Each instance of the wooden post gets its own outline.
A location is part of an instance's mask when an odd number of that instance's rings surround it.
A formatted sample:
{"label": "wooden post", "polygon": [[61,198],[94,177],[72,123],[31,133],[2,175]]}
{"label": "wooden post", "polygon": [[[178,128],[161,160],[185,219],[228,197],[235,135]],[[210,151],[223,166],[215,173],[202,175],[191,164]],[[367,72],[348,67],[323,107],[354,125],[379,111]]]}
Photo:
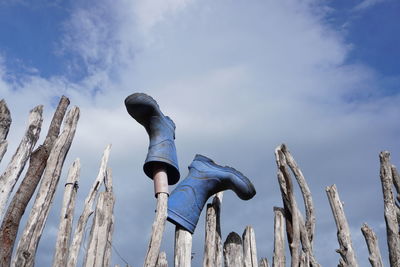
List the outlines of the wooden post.
{"label": "wooden post", "polygon": [[69,252],[67,266],[70,267],[75,267],[76,265],[82,240],[85,227],[87,223],[88,219],[93,212],[93,204],[95,200],[101,185],[105,179],[107,171],[107,166],[110,152],[111,148],[111,145],[108,145],[105,149],[102,157],[99,172],[90,190],[88,195],[85,200],[85,203],[83,211],[79,218],[70,247]]}
{"label": "wooden post", "polygon": [[11,123],[11,117],[10,112],[8,108],[4,99],[0,100],[0,163],[2,159],[7,150],[8,142],[5,140],[8,134]]}
{"label": "wooden post", "polygon": [[341,266],[357,267],[358,265],[355,255],[351,239],[350,230],[344,211],[342,203],[340,200],[337,190],[336,185],[326,187],[326,191],[333,214],[337,228],[337,236],[340,248],[336,250],[341,256],[339,264]]}
{"label": "wooden post", "polygon": [[160,252],[157,262],[156,267],[168,267],[168,264],[166,254],[163,250],[162,252]]}
{"label": "wooden post", "polygon": [[259,267],[269,267],[269,264],[267,258],[261,258],[260,260]]}
{"label": "wooden post", "polygon": [[40,105],[31,110],[29,115],[28,124],[25,134],[20,143],[16,151],[11,160],[6,168],[5,172],[0,176],[0,219],[2,220],[8,200],[13,189],[20,175],[23,170],[26,163],[29,158],[33,148],[37,141],[39,137],[40,132],[43,119],[42,118],[43,107],[44,106]]}
{"label": "wooden post", "polygon": [[363,234],[366,241],[369,253],[369,260],[371,264],[372,267],[383,267],[380,250],[379,249],[378,240],[376,235],[370,227],[365,223],[361,226],[361,230]]}
{"label": "wooden post", "polygon": [[12,253],[18,230],[22,217],[29,202],[33,195],[45,169],[50,152],[59,133],[62,122],[69,104],[69,99],[63,96],[60,101],[54,114],[44,143],[35,150],[31,155],[28,169],[18,189],[14,195],[10,204],[9,205],[0,229],[0,239],[3,245],[0,248],[0,259],[6,267],[10,265]]}
{"label": "wooden post", "polygon": [[101,192],[98,199],[95,213],[92,226],[90,233],[89,242],[83,266],[88,267],[96,267],[109,266],[105,264],[106,249],[108,245],[109,235],[112,229],[112,217],[115,200],[113,192]]}
{"label": "wooden post", "polygon": [[276,267],[285,267],[286,265],[285,247],[284,226],[284,219],[285,221],[284,214],[285,212],[283,208],[274,207],[274,245],[273,266]]}
{"label": "wooden post", "polygon": [[51,152],[47,162],[47,167],[43,175],[43,177],[24,231],[18,244],[14,261],[12,262],[12,266],[18,267],[29,266],[33,266],[37,247],[46,222],[50,207],[53,201],[55,192],[60,176],[63,164],[72,142],[76,129],[77,124],[79,117],[79,108],[74,107],[68,112],[63,131],[57,139]]}
{"label": "wooden post", "polygon": [[291,217],[291,221],[289,225],[287,222],[288,238],[291,255],[291,267],[298,267],[299,265],[300,232],[299,213],[293,190],[293,186],[290,175],[286,165],[287,165],[285,156],[282,150],[281,145],[275,149],[276,162],[278,167],[278,180],[281,185],[281,192],[283,189],[284,200],[284,206],[287,211],[292,216],[285,216],[286,218]]}
{"label": "wooden post", "polygon": [[205,242],[203,264],[204,267],[222,267],[222,263],[223,253],[221,237],[220,220],[220,209],[223,193],[224,192],[219,192],[214,196],[212,203],[207,205],[205,237]]}
{"label": "wooden post", "polygon": [[244,266],[243,263],[243,246],[241,237],[236,233],[235,232],[231,232],[228,236],[224,244],[224,257],[225,267],[240,267]]}
{"label": "wooden post", "polygon": [[[291,263],[293,266],[297,266],[299,261],[299,252],[300,240],[302,245],[302,251],[309,255],[307,257],[312,267],[320,267],[314,256],[312,246],[312,242],[314,234],[315,224],[315,220],[314,209],[311,194],[305,179],[300,169],[285,145],[283,144],[276,148],[275,152],[278,168],[278,180],[280,187],[284,206],[288,239],[290,250],[292,257]],[[306,223],[297,207],[297,205],[293,191],[293,187],[290,173],[287,167],[287,164],[294,174],[301,189],[306,211]],[[294,259],[293,254],[297,251]]]}
{"label": "wooden post", "polygon": [[400,176],[395,165],[391,165],[391,169],[393,181],[393,183],[396,189],[397,193],[397,198],[396,198],[399,203],[400,201]]}
{"label": "wooden post", "polygon": [[68,252],[70,239],[71,235],[73,218],[75,205],[76,195],[78,188],[78,184],[80,169],[80,163],[79,159],[76,159],[70,168],[67,180],[65,186],[62,209],[61,210],[59,230],[58,233],[55,247],[55,251],[53,261],[53,266],[56,267],[61,266],[65,266],[67,262],[68,258]]}
{"label": "wooden post", "polygon": [[5,140],[7,137],[12,120],[11,117],[10,112],[4,99],[1,99],[0,102],[0,140]]}
{"label": "wooden post", "polygon": [[381,181],[384,200],[384,214],[386,225],[387,235],[387,239],[389,251],[389,260],[391,266],[400,266],[400,246],[399,223],[397,220],[396,207],[392,191],[393,182],[391,165],[390,164],[390,154],[388,151],[384,151],[379,154],[380,160],[380,175]]}
{"label": "wooden post", "polygon": [[244,231],[242,236],[243,244],[243,259],[244,267],[258,267],[256,243],[254,230],[251,226],[247,226]]}
{"label": "wooden post", "polygon": [[174,259],[174,266],[177,267],[189,267],[191,266],[191,262],[192,254],[191,256],[192,244],[192,237],[191,233],[184,229],[178,226],[176,226],[175,233],[175,238]]}
{"label": "wooden post", "polygon": [[155,219],[152,226],[152,233],[145,259],[144,266],[147,267],[153,267],[156,265],[159,254],[167,216],[168,190],[168,179],[165,165],[161,163],[155,167],[153,171],[154,188],[157,201],[157,205]]}
{"label": "wooden post", "polygon": [[312,247],[312,243],[315,230],[315,215],[313,202],[311,192],[304,176],[293,157],[287,148],[286,144],[282,144],[281,149],[285,156],[286,161],[289,166],[294,174],[297,181],[301,190],[305,206],[306,216],[305,226],[307,231],[309,241]]}

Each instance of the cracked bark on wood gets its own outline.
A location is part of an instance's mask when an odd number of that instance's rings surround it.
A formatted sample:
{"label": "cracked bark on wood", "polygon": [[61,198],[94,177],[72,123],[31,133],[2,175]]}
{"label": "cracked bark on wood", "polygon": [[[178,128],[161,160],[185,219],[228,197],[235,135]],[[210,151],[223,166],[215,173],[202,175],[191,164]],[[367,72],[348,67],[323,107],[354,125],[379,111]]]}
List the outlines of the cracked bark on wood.
{"label": "cracked bark on wood", "polygon": [[176,226],[175,233],[175,238],[174,259],[174,266],[177,267],[190,267],[191,265],[191,261],[192,257],[191,253],[192,249],[192,234],[186,230],[178,226]]}
{"label": "cracked bark on wood", "polygon": [[247,226],[244,231],[242,235],[243,245],[243,259],[244,267],[258,267],[256,242],[254,230],[251,226]]}
{"label": "cracked bark on wood", "polygon": [[391,165],[390,164],[390,154],[388,151],[384,151],[379,154],[380,160],[380,177],[381,181],[384,200],[384,214],[386,225],[387,236],[387,240],[389,251],[389,260],[391,266],[400,266],[400,246],[399,223],[397,220],[396,208],[392,190],[393,182]]}
{"label": "cracked bark on wood", "polygon": [[53,258],[53,266],[56,267],[61,266],[65,266],[67,262],[68,258],[68,254],[69,244],[71,236],[72,226],[75,204],[76,196],[78,188],[78,183],[80,171],[80,163],[79,159],[76,159],[70,168],[64,191],[63,204],[61,210],[60,221],[58,233],[56,241],[54,257]]}
{"label": "cracked bark on wood", "polygon": [[157,205],[155,219],[152,226],[152,233],[151,238],[148,249],[146,255],[144,266],[147,267],[151,267],[155,266],[158,257],[162,239],[165,227],[165,224],[167,216],[167,212],[168,194],[166,193],[157,193]]}
{"label": "cracked bark on wood", "polygon": [[205,267],[222,267],[223,251],[221,238],[220,219],[220,209],[222,200],[223,192],[219,192],[214,196],[212,203],[207,205],[206,216],[205,244],[204,252],[203,265]]}
{"label": "cracked bark on wood", "polygon": [[90,190],[88,195],[85,200],[83,211],[79,218],[73,237],[69,250],[68,260],[67,265],[69,267],[75,267],[76,265],[83,236],[86,225],[89,217],[94,212],[93,208],[93,204],[95,200],[101,185],[105,179],[107,172],[107,167],[111,146],[109,144],[105,149],[102,156],[100,168],[97,176]]}
{"label": "cracked bark on wood", "polygon": [[369,253],[369,260],[371,264],[372,267],[383,267],[383,265],[380,250],[379,251],[378,239],[376,235],[372,229],[365,223],[361,226],[361,230],[363,234],[366,241]]}
{"label": "cracked bark on wood", "polygon": [[24,178],[23,179],[12,199],[5,214],[0,230],[0,241],[4,244],[0,248],[0,259],[6,267],[10,265],[12,253],[18,230],[22,217],[29,202],[33,195],[45,169],[50,152],[59,133],[62,122],[69,104],[69,99],[63,96],[60,100],[52,119],[47,135],[43,144],[33,151],[30,157],[29,166]]}
{"label": "cracked bark on wood", "polygon": [[[395,165],[391,165],[391,169],[393,181],[395,187],[397,192],[397,196],[396,198],[398,202],[400,202],[400,176]],[[399,203],[395,203],[398,204],[400,204]]]}
{"label": "cracked bark on wood", "polygon": [[287,163],[291,169],[298,183],[301,190],[305,206],[306,216],[305,226],[307,231],[309,241],[312,248],[312,243],[315,230],[315,215],[313,202],[311,192],[304,176],[290,152],[287,148],[285,144],[281,145],[281,149],[285,156]]}
{"label": "cracked bark on wood", "polygon": [[235,232],[231,232],[227,237],[225,242],[224,245],[224,257],[225,267],[239,267],[243,266],[243,245],[241,237],[236,233]]}
{"label": "cracked bark on wood", "polygon": [[[278,168],[278,181],[280,186],[285,212],[286,224],[289,246],[292,252],[293,249],[290,244],[293,244],[293,230],[297,230],[297,227],[293,227],[293,210],[291,202],[294,200],[294,202],[296,209],[297,218],[294,219],[298,221],[301,245],[303,251],[308,254],[308,258],[312,267],[320,267],[320,264],[317,262],[313,253],[312,244],[312,238],[314,234],[315,222],[315,218],[313,204],[310,190],[300,169],[292,156],[289,152],[286,146],[283,144],[276,148],[275,152]],[[299,212],[293,193],[293,200],[289,199],[291,198],[287,192],[293,191],[293,187],[290,173],[286,165],[288,165],[294,173],[302,192],[305,205],[307,211],[307,222],[305,223],[301,213]],[[295,259],[294,266],[299,259]],[[306,226],[308,223],[308,230]],[[290,187],[289,191],[287,187]],[[292,263],[293,261],[293,255],[292,257]]]}
{"label": "cracked bark on wood", "polygon": [[0,141],[6,139],[9,131],[10,126],[12,121],[10,112],[4,99],[1,99],[0,102]]}
{"label": "cracked bark on wood", "polygon": [[284,214],[285,212],[283,208],[274,207],[274,244],[273,265],[275,267],[285,267],[286,265],[285,250],[285,238],[284,231],[285,233],[284,219],[285,221]]}
{"label": "cracked bark on wood", "polygon": [[[281,185],[286,187],[284,191],[285,191],[286,204],[284,205],[291,217],[285,216],[287,218],[291,219],[291,228],[287,228],[289,245],[291,256],[291,267],[298,267],[299,265],[300,232],[299,213],[294,195],[293,189],[293,185],[291,179],[289,171],[286,165],[287,165],[285,156],[281,149],[281,146],[278,146],[275,151],[276,162],[278,167],[278,180],[281,184],[284,180],[284,184]],[[283,203],[285,204],[285,199]]]}
{"label": "cracked bark on wood", "polygon": [[341,256],[339,264],[341,266],[348,266],[357,267],[358,265],[352,243],[351,237],[350,230],[344,211],[342,203],[340,200],[337,190],[336,185],[326,187],[326,191],[333,214],[337,228],[337,236],[340,248],[336,250]]}
{"label": "cracked bark on wood", "polygon": [[2,161],[3,157],[7,151],[8,144],[7,140],[1,140],[0,143],[0,162]]}
{"label": "cracked bark on wood", "polygon": [[43,119],[42,118],[43,106],[39,105],[30,111],[28,122],[28,126],[24,135],[18,147],[11,160],[7,166],[5,171],[0,177],[0,219],[3,219],[4,212],[11,193],[13,189],[31,154],[32,150],[36,143],[39,137],[40,132]]}
{"label": "cracked bark on wood", "polygon": [[74,137],[79,116],[79,110],[77,107],[73,107],[67,114],[63,131],[57,139],[50,153],[47,163],[47,167],[44,172],[32,209],[29,215],[28,220],[17,247],[15,258],[12,262],[12,266],[16,266],[20,267],[27,266],[33,266],[37,247],[45,225],[54,196],[64,162]]}
{"label": "cracked bark on wood", "polygon": [[112,235],[112,223],[113,209],[115,201],[114,195],[112,191],[106,192],[100,192],[98,200],[90,233],[88,246],[84,261],[83,266],[88,267],[96,267],[109,266],[105,263],[109,260],[106,257],[108,244],[109,240],[109,235]]}
{"label": "cracked bark on wood", "polygon": [[0,163],[2,159],[7,150],[8,144],[7,140],[5,140],[7,137],[12,120],[11,119],[11,115],[9,110],[4,99],[0,100]]}

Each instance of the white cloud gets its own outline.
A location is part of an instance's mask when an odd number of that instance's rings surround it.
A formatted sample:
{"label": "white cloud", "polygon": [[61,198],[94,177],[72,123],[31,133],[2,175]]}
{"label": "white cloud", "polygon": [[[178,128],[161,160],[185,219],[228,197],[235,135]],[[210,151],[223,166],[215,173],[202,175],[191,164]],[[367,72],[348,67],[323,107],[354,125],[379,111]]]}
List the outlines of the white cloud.
{"label": "white cloud", "polygon": [[365,0],[363,1],[357,5],[354,9],[357,10],[363,10],[369,8],[370,8],[376,5],[384,2],[386,0]]}

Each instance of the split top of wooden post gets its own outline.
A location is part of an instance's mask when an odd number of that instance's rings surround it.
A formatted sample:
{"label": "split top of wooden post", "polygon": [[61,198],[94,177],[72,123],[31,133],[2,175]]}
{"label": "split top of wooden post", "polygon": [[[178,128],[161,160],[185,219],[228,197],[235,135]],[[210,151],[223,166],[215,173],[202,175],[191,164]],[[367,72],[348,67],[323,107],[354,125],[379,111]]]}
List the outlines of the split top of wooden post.
{"label": "split top of wooden post", "polygon": [[165,193],[169,195],[168,185],[167,166],[163,163],[159,162],[161,163],[154,164],[153,170],[153,174],[154,188],[155,198],[160,193]]}

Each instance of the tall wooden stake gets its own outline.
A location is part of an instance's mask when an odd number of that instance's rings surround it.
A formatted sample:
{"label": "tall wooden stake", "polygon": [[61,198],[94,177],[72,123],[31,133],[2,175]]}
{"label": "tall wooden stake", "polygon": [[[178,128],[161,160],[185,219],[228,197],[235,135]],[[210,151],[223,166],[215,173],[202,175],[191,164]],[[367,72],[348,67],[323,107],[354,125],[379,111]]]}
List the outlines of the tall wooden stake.
{"label": "tall wooden stake", "polygon": [[381,181],[384,200],[384,215],[386,223],[387,236],[387,240],[389,251],[389,260],[391,266],[400,266],[400,246],[399,223],[397,219],[396,206],[394,200],[392,189],[393,184],[392,171],[390,163],[390,154],[388,151],[384,151],[379,154],[381,167],[380,168],[380,175]]}
{"label": "tall wooden stake", "polygon": [[286,265],[285,247],[284,224],[285,219],[284,216],[285,211],[282,208],[274,207],[274,245],[273,266],[276,267],[285,267]]}
{"label": "tall wooden stake", "polygon": [[70,168],[65,188],[62,207],[61,212],[59,229],[58,233],[55,247],[55,251],[53,261],[53,267],[64,266],[66,265],[68,258],[68,252],[71,235],[73,218],[75,205],[76,195],[78,188],[78,184],[80,169],[80,163],[79,159],[76,159]]}
{"label": "tall wooden stake", "polygon": [[0,163],[2,159],[7,150],[8,143],[7,142],[6,138],[8,134],[11,123],[11,117],[10,112],[8,108],[4,99],[0,100]]}
{"label": "tall wooden stake", "polygon": [[241,237],[236,233],[235,232],[231,232],[227,237],[225,242],[224,245],[224,257],[225,267],[239,267],[243,266],[243,246]]}
{"label": "tall wooden stake", "polygon": [[93,212],[93,204],[95,200],[101,185],[105,179],[107,171],[107,166],[110,152],[111,148],[111,145],[108,145],[105,149],[101,161],[101,165],[97,176],[90,190],[88,195],[85,200],[85,203],[83,211],[79,218],[77,226],[75,230],[71,245],[70,246],[67,265],[69,267],[74,267],[76,266],[80,248],[84,232],[88,219]]}
{"label": "tall wooden stake", "polygon": [[214,196],[212,203],[207,205],[206,221],[205,242],[203,264],[204,267],[222,267],[223,252],[221,236],[220,221],[220,209],[222,200],[223,192],[219,192]]}
{"label": "tall wooden stake", "polygon": [[152,233],[145,259],[144,266],[147,267],[153,267],[156,265],[159,254],[167,216],[168,190],[168,179],[166,170],[164,165],[160,163],[153,171],[154,175],[153,176],[154,183],[155,193],[157,200],[156,216],[152,226]]}
{"label": "tall wooden stake", "polygon": [[57,108],[54,114],[46,137],[44,143],[31,153],[28,169],[18,189],[14,195],[10,204],[9,205],[0,229],[0,239],[3,245],[0,248],[0,259],[6,267],[10,265],[12,253],[18,230],[21,220],[27,206],[35,191],[45,169],[50,152],[60,132],[60,128],[68,106],[70,102],[69,99],[63,96],[61,98]]}
{"label": "tall wooden stake", "polygon": [[362,232],[366,241],[369,253],[369,260],[371,264],[372,267],[383,267],[380,250],[379,249],[378,240],[376,235],[373,231],[368,225],[364,223],[361,229]]}
{"label": "tall wooden stake", "polygon": [[326,191],[333,214],[337,228],[337,236],[340,247],[337,251],[341,256],[339,264],[341,266],[357,267],[359,263],[357,263],[351,239],[350,230],[344,211],[342,203],[340,200],[336,187],[336,185],[326,187]]}
{"label": "tall wooden stake", "polygon": [[16,151],[11,160],[6,168],[5,172],[0,176],[0,219],[2,220],[8,200],[13,189],[20,175],[23,170],[26,163],[30,156],[31,152],[39,137],[40,132],[43,119],[42,118],[43,106],[41,105],[36,107],[30,112],[28,122],[28,126],[26,130],[25,134],[20,143]]}
{"label": "tall wooden stake", "polygon": [[176,267],[190,267],[191,265],[191,261],[192,241],[192,237],[191,233],[184,229],[176,225],[175,234],[174,265]]}
{"label": "tall wooden stake", "polygon": [[257,254],[256,244],[255,237],[254,229],[250,226],[247,226],[244,231],[242,236],[243,244],[243,257],[244,267],[258,267]]}
{"label": "tall wooden stake", "polygon": [[67,154],[72,143],[73,138],[75,134],[77,124],[79,117],[79,108],[74,107],[68,112],[63,131],[57,139],[48,159],[47,163],[47,167],[43,175],[43,177],[24,231],[18,244],[15,257],[11,265],[17,267],[33,266],[37,247],[46,222],[60,176],[63,165]]}

